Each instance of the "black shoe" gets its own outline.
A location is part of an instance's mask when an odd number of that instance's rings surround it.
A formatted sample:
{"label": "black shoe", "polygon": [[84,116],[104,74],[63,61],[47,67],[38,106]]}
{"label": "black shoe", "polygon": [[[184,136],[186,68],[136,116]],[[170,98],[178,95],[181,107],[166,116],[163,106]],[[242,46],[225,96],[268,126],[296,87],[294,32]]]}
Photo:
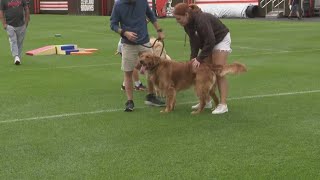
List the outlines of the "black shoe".
{"label": "black shoe", "polygon": [[125,86],[121,85],[121,90],[124,91],[125,91]]}
{"label": "black shoe", "polygon": [[157,107],[165,106],[165,102],[164,102],[160,100],[153,94],[148,94],[146,97],[145,105],[146,103],[146,105],[159,106]]}
{"label": "black shoe", "polygon": [[146,91],[147,88],[141,83],[140,82],[139,86],[135,86],[134,89],[138,91]]}
{"label": "black shoe", "polygon": [[125,104],[125,110],[123,111],[128,112],[132,112],[134,108],[134,102],[132,100],[128,100]]}

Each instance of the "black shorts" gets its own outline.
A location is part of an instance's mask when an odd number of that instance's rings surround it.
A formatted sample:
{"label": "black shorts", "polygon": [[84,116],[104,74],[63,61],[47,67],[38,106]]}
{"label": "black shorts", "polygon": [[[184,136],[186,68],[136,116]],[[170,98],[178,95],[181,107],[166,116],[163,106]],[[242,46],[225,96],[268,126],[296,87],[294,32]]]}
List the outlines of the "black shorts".
{"label": "black shorts", "polygon": [[299,12],[299,5],[297,4],[293,5],[292,6],[291,11],[294,12]]}

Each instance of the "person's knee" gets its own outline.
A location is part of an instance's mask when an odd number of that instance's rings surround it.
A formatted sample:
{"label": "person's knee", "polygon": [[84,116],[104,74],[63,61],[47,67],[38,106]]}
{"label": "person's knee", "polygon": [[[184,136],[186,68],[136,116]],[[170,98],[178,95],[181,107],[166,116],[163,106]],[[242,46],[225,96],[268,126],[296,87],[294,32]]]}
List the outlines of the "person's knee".
{"label": "person's knee", "polygon": [[226,76],[217,76],[217,83],[219,84],[225,82],[226,82],[227,79]]}
{"label": "person's knee", "polygon": [[133,73],[133,71],[124,71],[125,78],[126,77],[132,77]]}
{"label": "person's knee", "polygon": [[212,63],[218,65],[225,65],[227,63],[227,59],[229,54],[229,52],[221,50],[214,50],[213,54],[212,55]]}

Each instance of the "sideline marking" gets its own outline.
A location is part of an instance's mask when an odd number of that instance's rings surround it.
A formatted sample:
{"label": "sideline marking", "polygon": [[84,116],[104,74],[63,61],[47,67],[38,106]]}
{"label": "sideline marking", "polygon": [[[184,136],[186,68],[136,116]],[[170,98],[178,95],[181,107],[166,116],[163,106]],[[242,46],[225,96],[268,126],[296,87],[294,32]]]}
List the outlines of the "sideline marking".
{"label": "sideline marking", "polygon": [[[241,54],[235,55],[231,54],[230,56],[231,58],[236,57],[248,57],[252,56],[269,55],[279,54],[294,53],[316,52],[320,51],[320,49],[312,49],[308,50],[292,51],[282,50],[272,51],[272,49],[264,49],[266,51],[255,52],[257,53]],[[22,69],[17,69],[15,68],[7,70],[10,72],[20,71],[30,71],[45,70],[64,69],[83,68],[93,67],[106,66],[121,65],[121,63],[110,63],[108,64],[97,64],[89,65],[73,66],[47,67],[40,68]],[[253,49],[255,48],[246,47],[241,48],[244,49]],[[255,49],[258,50],[260,49]]]}
{"label": "sideline marking", "polygon": [[[47,116],[43,116],[27,118],[16,119],[0,121],[0,123],[11,123],[15,122],[28,121],[46,119],[51,119],[64,117],[77,116],[94,114],[107,113],[112,112],[123,111],[123,109],[108,109],[104,110],[100,110],[88,112],[84,112],[70,113],[54,115]],[[291,92],[281,93],[269,94],[261,95],[245,96],[232,98],[228,98],[228,100],[232,100],[251,99],[261,98],[270,97],[283,96],[296,95],[303,94],[320,93],[320,90],[311,90],[309,91],[305,91]],[[186,104],[197,103],[193,101],[193,102],[178,103],[181,104]],[[147,107],[148,106],[145,106],[136,108],[137,109],[139,109]]]}

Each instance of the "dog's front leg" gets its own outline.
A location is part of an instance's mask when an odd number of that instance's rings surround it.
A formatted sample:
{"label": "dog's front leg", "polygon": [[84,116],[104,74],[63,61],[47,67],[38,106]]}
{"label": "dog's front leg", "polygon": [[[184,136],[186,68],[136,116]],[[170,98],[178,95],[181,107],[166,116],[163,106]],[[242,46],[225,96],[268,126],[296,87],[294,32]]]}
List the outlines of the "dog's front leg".
{"label": "dog's front leg", "polygon": [[176,92],[175,88],[171,87],[169,87],[166,92],[166,108],[160,112],[171,112],[174,108],[175,104]]}

